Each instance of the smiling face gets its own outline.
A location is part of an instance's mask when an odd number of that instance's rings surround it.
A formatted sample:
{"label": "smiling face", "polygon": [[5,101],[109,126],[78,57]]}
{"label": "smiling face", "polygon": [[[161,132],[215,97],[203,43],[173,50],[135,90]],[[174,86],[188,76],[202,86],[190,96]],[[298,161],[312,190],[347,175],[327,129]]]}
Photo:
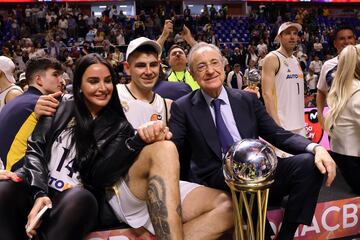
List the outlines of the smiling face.
{"label": "smiling face", "polygon": [[337,50],[338,54],[348,45],[354,45],[355,43],[355,37],[353,31],[349,29],[344,29],[337,32],[336,37],[334,41],[334,45]]}
{"label": "smiling face", "polygon": [[221,56],[218,51],[210,47],[207,46],[197,49],[192,55],[191,66],[191,73],[194,78],[197,82],[203,91],[215,99],[220,94],[225,77],[224,65],[223,65]]}
{"label": "smiling face", "polygon": [[84,100],[87,107],[92,116],[96,116],[98,112],[102,110],[109,102],[111,98],[113,90],[113,85],[111,75],[109,70],[104,64],[96,63],[98,64],[93,64],[88,67],[82,76],[81,87],[80,87],[83,94]]}
{"label": "smiling face", "polygon": [[129,85],[130,89],[134,95],[138,97],[146,95],[152,94],[152,90],[158,79],[159,75],[159,69],[160,64],[156,54],[151,52],[147,53],[143,52],[135,52],[131,54],[131,56],[127,64],[125,64],[125,70],[127,74],[131,76],[131,81]]}

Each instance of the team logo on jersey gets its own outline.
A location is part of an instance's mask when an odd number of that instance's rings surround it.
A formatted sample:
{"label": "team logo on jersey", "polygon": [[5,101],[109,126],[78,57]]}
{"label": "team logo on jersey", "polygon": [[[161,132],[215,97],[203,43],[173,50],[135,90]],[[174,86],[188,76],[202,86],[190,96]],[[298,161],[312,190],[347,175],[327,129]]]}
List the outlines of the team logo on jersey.
{"label": "team logo on jersey", "polygon": [[150,121],[162,120],[162,116],[159,114],[152,114],[150,118]]}
{"label": "team logo on jersey", "polygon": [[290,68],[289,70],[288,68],[287,72],[291,72]]}
{"label": "team logo on jersey", "polygon": [[124,112],[128,112],[129,110],[129,105],[127,101],[121,101],[122,109],[123,107]]}
{"label": "team logo on jersey", "polygon": [[286,67],[289,67],[289,65],[286,61],[285,59],[283,63]]}

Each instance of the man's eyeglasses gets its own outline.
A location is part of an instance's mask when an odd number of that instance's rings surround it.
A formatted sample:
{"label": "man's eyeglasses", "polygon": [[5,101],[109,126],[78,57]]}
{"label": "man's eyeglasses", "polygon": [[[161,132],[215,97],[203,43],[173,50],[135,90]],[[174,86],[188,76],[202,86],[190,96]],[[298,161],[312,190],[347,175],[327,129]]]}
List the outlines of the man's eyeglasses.
{"label": "man's eyeglasses", "polygon": [[219,68],[221,65],[221,61],[219,60],[212,60],[209,64],[203,63],[201,63],[196,66],[196,70],[199,72],[204,72],[206,69],[207,71],[210,65],[212,68]]}

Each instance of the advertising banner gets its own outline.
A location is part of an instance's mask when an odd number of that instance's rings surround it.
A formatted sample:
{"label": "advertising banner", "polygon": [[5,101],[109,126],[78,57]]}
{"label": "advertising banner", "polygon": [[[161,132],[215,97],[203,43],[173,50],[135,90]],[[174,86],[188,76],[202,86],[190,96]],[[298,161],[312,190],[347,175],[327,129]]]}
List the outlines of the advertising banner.
{"label": "advertising banner", "polygon": [[[334,239],[347,236],[351,236],[360,234],[360,197],[354,197],[356,198],[343,199],[341,200],[318,203],[316,209],[311,226],[300,225],[297,229],[294,240],[329,239]],[[283,211],[281,209],[277,209],[268,212],[267,216],[271,226],[276,235],[279,231],[283,215]]]}

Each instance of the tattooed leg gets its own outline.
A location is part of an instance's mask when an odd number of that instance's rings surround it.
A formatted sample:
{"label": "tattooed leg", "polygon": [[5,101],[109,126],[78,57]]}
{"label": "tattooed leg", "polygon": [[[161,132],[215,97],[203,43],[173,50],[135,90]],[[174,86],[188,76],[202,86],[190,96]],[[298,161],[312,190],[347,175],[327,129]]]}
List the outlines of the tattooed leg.
{"label": "tattooed leg", "polygon": [[159,176],[152,176],[149,180],[148,195],[148,199],[147,204],[151,219],[157,238],[163,240],[170,239],[170,229],[168,221],[168,210],[166,204],[166,187],[163,179]]}
{"label": "tattooed leg", "polygon": [[183,235],[179,183],[179,164],[177,151],[175,145],[169,141],[161,141],[146,146],[140,153],[137,159],[130,169],[128,175],[129,176],[127,184],[132,193],[138,198],[146,201],[151,221],[153,225],[157,239],[163,240],[183,240]]}

